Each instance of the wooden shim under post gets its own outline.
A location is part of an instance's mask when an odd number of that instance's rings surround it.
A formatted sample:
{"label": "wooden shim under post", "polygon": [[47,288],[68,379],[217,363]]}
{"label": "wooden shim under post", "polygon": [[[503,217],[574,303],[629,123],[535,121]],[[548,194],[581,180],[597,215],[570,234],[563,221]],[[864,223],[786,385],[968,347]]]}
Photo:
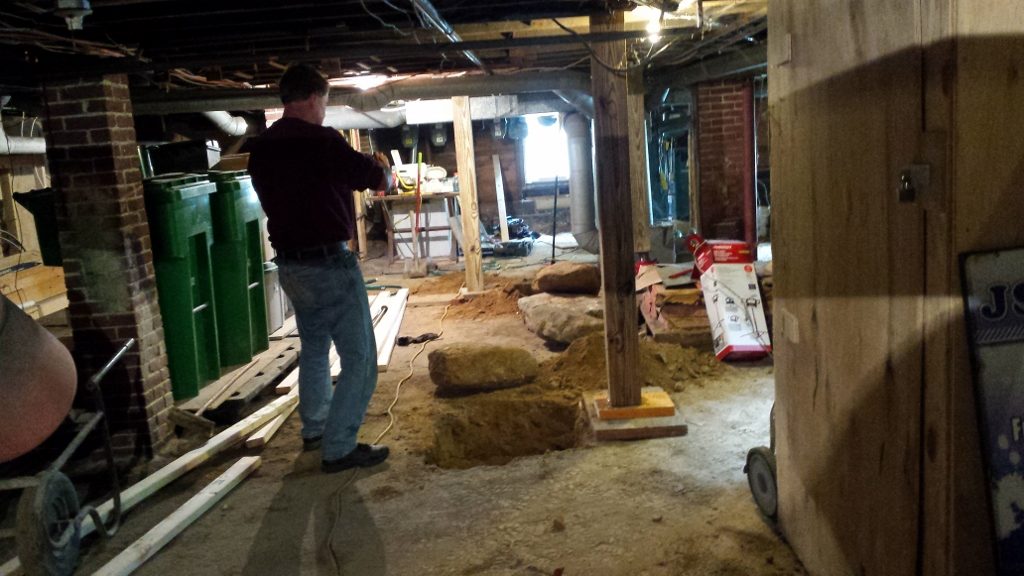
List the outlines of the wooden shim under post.
{"label": "wooden shim under post", "polygon": [[208,511],[262,464],[259,456],[250,456],[241,459],[185,503],[97,571],[93,576],[125,576],[130,574],[158,552],[186,528]]}
{"label": "wooden shim under post", "polygon": [[462,246],[465,259],[466,275],[466,286],[471,291],[479,291],[483,289],[482,257],[480,243],[476,167],[469,99],[467,95],[452,98],[454,128],[459,188],[459,201],[461,209]]}
{"label": "wooden shim under post", "polygon": [[502,243],[510,240],[508,228],[506,206],[504,189],[502,172],[499,155],[495,154],[492,157],[494,169],[495,182],[500,234]]}
{"label": "wooden shim under post", "polygon": [[[605,334],[610,403],[614,407],[633,406],[641,403],[641,382],[639,376],[639,341],[637,336],[634,267],[634,250],[632,205],[630,197],[629,128],[627,108],[627,80],[605,68],[599,61],[615,63],[625,62],[625,41],[595,43],[592,64],[592,90],[596,107],[595,128],[597,187],[601,256],[602,284],[605,295]],[[611,15],[603,14],[591,15],[591,32],[617,32],[623,30],[623,12],[617,11]]]}

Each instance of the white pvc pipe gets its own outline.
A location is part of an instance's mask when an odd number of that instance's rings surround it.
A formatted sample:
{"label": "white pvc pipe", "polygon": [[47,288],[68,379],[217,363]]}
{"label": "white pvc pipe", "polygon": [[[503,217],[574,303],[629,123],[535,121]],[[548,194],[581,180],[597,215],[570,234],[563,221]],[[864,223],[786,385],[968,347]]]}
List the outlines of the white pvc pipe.
{"label": "white pvc pipe", "polygon": [[219,129],[231,136],[242,136],[246,134],[248,127],[244,117],[238,116],[233,116],[225,111],[207,111],[202,114],[216,124]]}
{"label": "white pvc pipe", "polygon": [[46,148],[45,139],[41,137],[27,137],[9,136],[5,133],[1,121],[0,124],[0,155],[42,155],[46,153]]}

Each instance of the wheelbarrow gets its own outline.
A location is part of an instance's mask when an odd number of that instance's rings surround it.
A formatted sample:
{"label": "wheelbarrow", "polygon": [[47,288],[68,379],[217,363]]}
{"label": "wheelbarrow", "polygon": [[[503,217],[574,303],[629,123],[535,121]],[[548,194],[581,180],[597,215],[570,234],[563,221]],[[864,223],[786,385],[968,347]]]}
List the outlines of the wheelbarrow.
{"label": "wheelbarrow", "polygon": [[[15,528],[0,532],[0,537],[14,537],[17,541],[18,555],[26,575],[64,576],[72,574],[78,559],[80,540],[83,534],[83,524],[87,518],[91,519],[93,527],[105,537],[111,537],[118,529],[121,515],[120,484],[114,459],[109,426],[99,383],[106,375],[136,343],[134,339],[129,339],[101,370],[88,379],[86,388],[92,395],[96,412],[79,413],[72,419],[76,428],[75,436],[54,462],[37,475],[0,480],[0,491],[22,490],[17,507]],[[81,506],[73,483],[61,470],[89,435],[97,429],[101,429],[105,457],[113,490],[113,508],[106,523],[95,506]]]}
{"label": "wheelbarrow", "polygon": [[770,415],[770,447],[759,446],[749,450],[743,471],[747,474],[749,486],[756,505],[761,512],[771,521],[776,521],[778,512],[778,495],[775,448],[775,413],[773,405]]}

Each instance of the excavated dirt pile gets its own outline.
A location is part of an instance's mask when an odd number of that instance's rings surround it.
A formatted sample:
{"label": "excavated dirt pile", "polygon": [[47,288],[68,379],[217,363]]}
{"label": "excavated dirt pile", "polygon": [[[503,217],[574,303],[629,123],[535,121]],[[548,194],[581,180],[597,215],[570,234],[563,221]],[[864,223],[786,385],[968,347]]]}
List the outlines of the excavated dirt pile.
{"label": "excavated dirt pile", "polygon": [[[680,391],[692,380],[700,385],[700,379],[713,375],[726,368],[708,353],[670,343],[658,343],[648,340],[640,340],[640,363],[643,386],[659,386],[669,392]],[[538,382],[549,382],[561,389],[570,389],[576,392],[607,387],[605,354],[603,333],[594,333],[574,341],[563,354],[543,364]]]}
{"label": "excavated dirt pile", "polygon": [[[467,468],[479,465],[502,465],[517,457],[570,448],[578,445],[583,437],[584,417],[579,403],[582,390],[607,388],[603,334],[594,334],[577,340],[559,356],[542,364],[539,375],[533,383],[521,387],[447,400],[443,409],[433,417],[434,439],[427,455],[427,461],[444,468]],[[701,380],[728,368],[721,365],[710,354],[672,344],[656,343],[644,340],[641,344],[641,367],[644,386],[659,386],[669,392],[681,390],[691,383],[700,385]]]}
{"label": "excavated dirt pile", "polygon": [[[447,318],[454,319],[479,319],[502,315],[519,314],[517,301],[523,294],[519,291],[523,283],[514,278],[502,277],[492,274],[486,274],[484,280],[485,293],[464,299],[453,299]],[[465,280],[465,274],[461,272],[452,272],[426,281],[411,292],[415,294],[453,294],[458,292]]]}

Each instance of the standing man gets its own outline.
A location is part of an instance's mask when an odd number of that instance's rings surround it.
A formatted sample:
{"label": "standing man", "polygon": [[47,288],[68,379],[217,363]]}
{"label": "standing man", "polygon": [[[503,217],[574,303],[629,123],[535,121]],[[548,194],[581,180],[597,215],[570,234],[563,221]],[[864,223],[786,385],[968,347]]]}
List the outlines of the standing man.
{"label": "standing man", "polygon": [[[322,125],[325,117],[329,85],[315,68],[302,64],[291,66],[278,81],[284,116],[249,145],[249,171],[268,221],[269,239],[277,254],[281,285],[293,304],[300,336],[299,391],[304,451],[322,448],[322,469],[327,473],[379,464],[388,457],[388,447],[357,443],[357,435],[377,381],[376,347],[365,286],[356,256],[346,247],[354,229],[354,189],[385,189],[385,170],[373,160],[353,150],[338,132]],[[332,340],[340,356],[343,370],[333,394],[328,357]]]}

